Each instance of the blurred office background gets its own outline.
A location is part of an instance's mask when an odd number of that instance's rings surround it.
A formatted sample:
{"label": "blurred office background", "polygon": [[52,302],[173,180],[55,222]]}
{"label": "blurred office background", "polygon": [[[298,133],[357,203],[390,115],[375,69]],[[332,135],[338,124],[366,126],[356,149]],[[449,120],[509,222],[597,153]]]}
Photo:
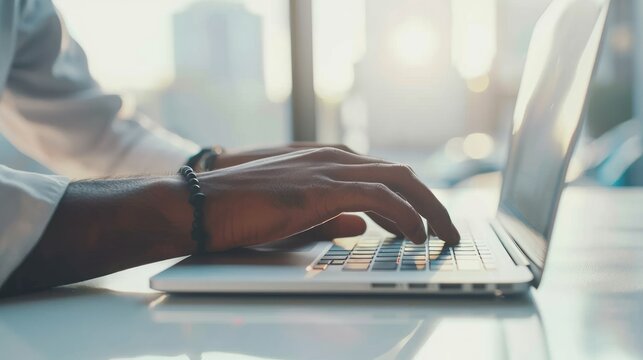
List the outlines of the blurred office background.
{"label": "blurred office background", "polygon": [[[531,32],[550,0],[397,0],[226,0],[54,0],[74,37],[82,44],[89,58],[91,71],[106,90],[123,94],[127,107],[136,107],[178,134],[204,145],[215,143],[232,148],[267,146],[312,139],[329,143],[343,142],[357,151],[412,165],[424,180],[435,186],[497,184],[506,153],[512,115]],[[568,180],[580,184],[615,186],[642,185],[642,120],[632,120],[643,115],[643,64],[637,52],[643,48],[643,29],[639,29],[637,19],[643,18],[643,7],[634,0],[614,0],[598,70],[591,88],[585,127],[571,164]],[[0,148],[3,163],[19,168],[47,171],[21,155],[2,138]]]}

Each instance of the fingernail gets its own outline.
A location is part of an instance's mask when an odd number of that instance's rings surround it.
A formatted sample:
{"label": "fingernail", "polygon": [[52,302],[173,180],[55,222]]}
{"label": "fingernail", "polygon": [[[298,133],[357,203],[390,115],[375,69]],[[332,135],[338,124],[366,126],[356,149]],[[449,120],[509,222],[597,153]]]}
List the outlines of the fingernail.
{"label": "fingernail", "polygon": [[437,233],[428,222],[427,224],[427,231],[430,235],[435,236],[437,236]]}
{"label": "fingernail", "polygon": [[418,228],[417,233],[417,238],[416,236],[417,241],[414,242],[420,244],[421,244],[427,241],[427,234],[423,226],[422,228]]}

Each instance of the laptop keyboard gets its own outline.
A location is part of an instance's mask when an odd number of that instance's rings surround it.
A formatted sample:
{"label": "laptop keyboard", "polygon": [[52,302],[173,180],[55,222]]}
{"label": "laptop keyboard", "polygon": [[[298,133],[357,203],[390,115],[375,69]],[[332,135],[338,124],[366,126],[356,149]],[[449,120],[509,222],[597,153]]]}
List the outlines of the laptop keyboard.
{"label": "laptop keyboard", "polygon": [[423,244],[415,244],[406,239],[388,238],[384,239],[374,238],[365,238],[350,246],[342,246],[335,244],[316,262],[312,266],[312,270],[373,271],[483,271],[496,269],[496,264],[491,252],[484,241],[474,239],[470,233],[463,234],[461,230],[462,237],[459,245],[452,247],[446,246],[443,240],[433,237]]}

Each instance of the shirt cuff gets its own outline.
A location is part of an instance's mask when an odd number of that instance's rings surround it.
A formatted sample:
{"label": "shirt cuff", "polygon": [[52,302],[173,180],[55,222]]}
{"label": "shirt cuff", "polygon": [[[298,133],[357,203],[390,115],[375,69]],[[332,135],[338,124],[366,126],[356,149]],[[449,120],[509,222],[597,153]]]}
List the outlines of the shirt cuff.
{"label": "shirt cuff", "polygon": [[45,175],[14,170],[0,164],[0,199],[4,199],[0,208],[0,258],[0,287],[14,270],[20,265],[36,244],[42,235],[59,202],[66,190],[69,181],[66,177],[60,176]]}
{"label": "shirt cuff", "polygon": [[134,130],[130,128],[127,135],[136,137],[135,144],[114,166],[108,173],[115,175],[170,174],[174,173],[183,165],[188,161],[188,158],[196,154],[200,149],[198,145],[177,135],[154,123],[150,120],[144,117],[140,117],[136,122],[138,129]]}

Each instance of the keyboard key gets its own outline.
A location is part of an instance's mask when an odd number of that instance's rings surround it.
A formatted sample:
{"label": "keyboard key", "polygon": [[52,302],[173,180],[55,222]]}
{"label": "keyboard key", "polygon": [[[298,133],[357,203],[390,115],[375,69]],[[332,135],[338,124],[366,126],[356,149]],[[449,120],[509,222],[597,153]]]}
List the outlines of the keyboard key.
{"label": "keyboard key", "polygon": [[448,264],[452,265],[454,264],[453,260],[434,260],[436,261],[431,261],[431,264],[442,265]]}
{"label": "keyboard key", "polygon": [[371,270],[396,270],[397,268],[397,263],[393,262],[375,262],[372,267]]}
{"label": "keyboard key", "polygon": [[324,270],[326,269],[328,265],[326,264],[317,264],[312,267],[313,270]]}
{"label": "keyboard key", "polygon": [[426,269],[426,264],[403,264],[400,266],[400,270],[406,271],[407,270],[422,270]]}
{"label": "keyboard key", "polygon": [[453,253],[458,254],[473,254],[478,255],[478,251],[474,248],[470,249],[455,249],[454,248]]}
{"label": "keyboard key", "polygon": [[349,251],[353,249],[355,245],[344,246],[340,246],[335,244],[328,250],[331,251]]}
{"label": "keyboard key", "polygon": [[334,260],[328,260],[322,259],[318,261],[317,264],[327,264],[333,261]]}
{"label": "keyboard key", "polygon": [[350,260],[350,259],[346,261],[346,264],[365,264],[367,265],[371,263],[371,260],[367,259],[360,259]]}
{"label": "keyboard key", "polygon": [[348,257],[346,256],[325,256],[321,259],[324,260],[344,260]]}
{"label": "keyboard key", "polygon": [[373,258],[374,255],[351,255],[349,259],[369,259]]}
{"label": "keyboard key", "polygon": [[334,260],[329,264],[332,265],[342,265],[346,262],[343,260]]}
{"label": "keyboard key", "polygon": [[419,260],[426,261],[426,256],[405,256],[407,255],[403,256],[403,260]]}
{"label": "keyboard key", "polygon": [[385,242],[387,241],[383,242],[381,246],[384,247],[398,247],[402,246],[402,243],[400,242]]}
{"label": "keyboard key", "polygon": [[347,250],[330,250],[325,254],[330,255],[347,255],[351,252]]}
{"label": "keyboard key", "polygon": [[446,252],[438,251],[430,251],[429,254],[431,256],[449,255],[451,255],[451,253],[447,251]]}
{"label": "keyboard key", "polygon": [[453,259],[453,256],[449,254],[443,254],[441,255],[429,255],[428,259],[429,258],[432,261],[444,261],[449,260],[449,261]]}
{"label": "keyboard key", "polygon": [[346,264],[343,268],[343,270],[348,271],[365,271],[368,269],[369,265],[370,264],[354,264],[348,263],[350,264]]}
{"label": "keyboard key", "polygon": [[477,251],[476,247],[473,245],[469,246],[462,246],[454,247],[453,250],[456,251]]}
{"label": "keyboard key", "polygon": [[351,264],[356,263],[365,263],[367,264],[371,262],[371,259],[352,259],[352,258],[347,260],[347,263]]}
{"label": "keyboard key", "polygon": [[455,265],[454,267],[452,263],[438,263],[438,264],[431,262],[429,265],[433,271],[451,271],[455,270]]}
{"label": "keyboard key", "polygon": [[396,262],[398,259],[398,257],[389,257],[379,256],[374,258],[374,261],[379,262]]}
{"label": "keyboard key", "polygon": [[373,251],[353,251],[352,254],[355,255],[370,255],[375,254],[375,253],[374,249]]}
{"label": "keyboard key", "polygon": [[402,249],[398,248],[380,248],[379,251],[382,252],[398,252]]}

